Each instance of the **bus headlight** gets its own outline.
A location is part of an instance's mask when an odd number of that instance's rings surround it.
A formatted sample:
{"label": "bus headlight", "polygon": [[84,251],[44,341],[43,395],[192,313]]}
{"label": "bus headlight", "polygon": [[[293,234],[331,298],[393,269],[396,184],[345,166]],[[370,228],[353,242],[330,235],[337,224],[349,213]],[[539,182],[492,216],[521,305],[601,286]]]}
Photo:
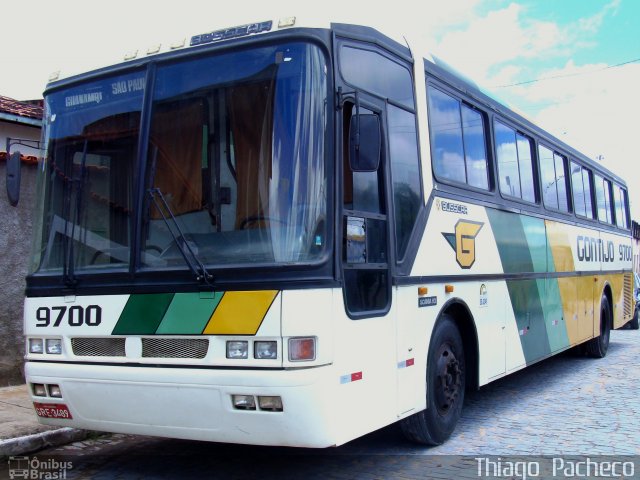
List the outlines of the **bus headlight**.
{"label": "bus headlight", "polygon": [[248,359],[248,341],[227,341],[226,346],[226,355],[228,359]]}
{"label": "bus headlight", "polygon": [[256,406],[255,397],[252,395],[241,395],[235,394],[237,395],[232,395],[232,401],[234,408],[241,410],[256,410]]}
{"label": "bus headlight", "polygon": [[55,398],[62,398],[62,394],[59,385],[55,384],[50,384],[52,385],[47,385],[49,396]]}
{"label": "bus headlight", "polygon": [[258,396],[258,402],[260,410],[270,411],[277,412],[283,412],[283,405],[282,400],[280,396]]}
{"label": "bus headlight", "polygon": [[33,394],[34,396],[45,397],[47,394],[46,389],[44,384],[32,384],[32,388]]}
{"label": "bus headlight", "polygon": [[62,354],[62,340],[60,339],[46,339],[46,353],[49,354],[54,354],[58,355]]}
{"label": "bus headlight", "polygon": [[28,341],[28,349],[29,353],[37,354],[41,354],[44,353],[44,346],[43,339],[39,338],[30,338]]}
{"label": "bus headlight", "polygon": [[256,341],[254,344],[254,357],[257,359],[277,359],[277,341]]}

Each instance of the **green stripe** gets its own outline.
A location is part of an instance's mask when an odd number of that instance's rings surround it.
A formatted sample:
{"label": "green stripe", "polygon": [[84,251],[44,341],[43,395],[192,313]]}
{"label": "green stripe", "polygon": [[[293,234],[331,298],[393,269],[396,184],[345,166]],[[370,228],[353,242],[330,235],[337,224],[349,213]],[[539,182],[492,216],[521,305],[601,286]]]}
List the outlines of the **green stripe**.
{"label": "green stripe", "polygon": [[547,272],[548,265],[547,250],[547,240],[544,220],[520,215],[519,218],[522,224],[530,256],[532,260],[533,272]]}
{"label": "green stripe", "polygon": [[150,335],[155,333],[163,318],[175,294],[145,294],[143,295],[131,295],[112,333],[114,335]]}
{"label": "green stripe", "polygon": [[218,305],[224,293],[218,292],[208,298],[203,298],[203,294],[193,293],[176,294],[158,328],[156,333],[161,334],[201,334],[209,321],[214,311]]}
{"label": "green stripe", "polygon": [[[558,280],[554,279],[520,280],[508,281],[507,285],[525,359],[528,364],[545,357],[554,352],[567,347],[569,343]],[[536,273],[555,272],[555,267],[551,247],[548,241],[545,223],[541,219],[505,212],[487,209],[488,215],[499,252],[504,273]]]}
{"label": "green stripe", "polygon": [[534,271],[533,263],[523,224],[518,215],[491,209],[487,209],[487,213],[498,249],[504,273],[515,273],[530,272]]}
{"label": "green stripe", "polygon": [[506,281],[519,333],[524,356],[527,364],[531,363],[550,354],[550,350],[545,319],[541,302],[541,295],[545,289],[545,279],[539,280],[524,280]]}
{"label": "green stripe", "polygon": [[559,285],[557,278],[546,279],[546,291],[543,297],[543,308],[545,317],[545,321],[551,352],[555,352],[569,346],[569,339],[563,309]]}

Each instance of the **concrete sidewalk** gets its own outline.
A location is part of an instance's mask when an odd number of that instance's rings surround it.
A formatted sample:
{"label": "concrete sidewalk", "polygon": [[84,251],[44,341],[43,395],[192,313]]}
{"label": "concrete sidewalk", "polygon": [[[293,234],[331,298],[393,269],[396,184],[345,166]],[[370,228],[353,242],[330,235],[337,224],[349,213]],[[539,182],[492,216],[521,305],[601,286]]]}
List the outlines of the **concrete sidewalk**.
{"label": "concrete sidewalk", "polygon": [[0,388],[0,458],[10,456],[23,455],[50,446],[57,446],[86,438],[92,432],[70,428],[47,426],[39,424],[28,389],[27,385]]}

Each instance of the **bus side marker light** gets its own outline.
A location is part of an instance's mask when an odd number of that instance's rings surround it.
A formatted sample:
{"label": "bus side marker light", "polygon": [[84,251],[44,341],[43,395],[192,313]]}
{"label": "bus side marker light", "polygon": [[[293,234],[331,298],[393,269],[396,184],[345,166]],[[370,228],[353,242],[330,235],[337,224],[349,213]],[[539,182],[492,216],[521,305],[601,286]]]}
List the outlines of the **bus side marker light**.
{"label": "bus side marker light", "polygon": [[454,291],[454,286],[452,285],[445,285],[445,292],[448,293],[453,293]]}
{"label": "bus side marker light", "polygon": [[316,342],[315,337],[304,337],[300,338],[290,338],[288,343],[289,345],[289,361],[310,361],[315,360]]}
{"label": "bus side marker light", "polygon": [[254,395],[232,395],[232,400],[234,408],[241,410],[256,410],[256,403]]}
{"label": "bus side marker light", "polygon": [[400,369],[412,366],[415,364],[415,359],[413,358],[405,360],[398,362],[398,363],[397,367]]}
{"label": "bus side marker light", "polygon": [[340,377],[340,383],[343,384],[349,383],[357,381],[362,380],[363,376],[363,372],[357,372],[345,375],[344,375]]}
{"label": "bus side marker light", "polygon": [[258,403],[260,410],[270,411],[275,412],[283,412],[283,405],[282,400],[280,396],[258,396]]}
{"label": "bus side marker light", "polygon": [[124,57],[125,62],[126,61],[129,61],[135,59],[138,55],[138,50],[132,50],[134,51],[127,52]]}
{"label": "bus side marker light", "polygon": [[428,288],[426,287],[418,287],[418,295],[420,296],[424,296],[428,294]]}
{"label": "bus side marker light", "polygon": [[297,17],[293,16],[291,17],[287,17],[279,19],[278,26],[278,28],[282,28],[295,26],[296,18]]}
{"label": "bus side marker light", "polygon": [[186,40],[187,39],[183,38],[182,39],[174,41],[174,42],[170,44],[169,48],[171,49],[169,50],[175,50],[181,48],[182,48],[185,46]]}

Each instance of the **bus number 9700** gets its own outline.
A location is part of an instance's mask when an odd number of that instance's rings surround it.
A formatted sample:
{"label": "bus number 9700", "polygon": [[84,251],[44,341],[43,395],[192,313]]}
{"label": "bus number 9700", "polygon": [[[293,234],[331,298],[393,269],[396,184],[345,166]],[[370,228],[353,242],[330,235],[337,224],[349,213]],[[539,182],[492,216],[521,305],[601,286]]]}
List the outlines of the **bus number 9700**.
{"label": "bus number 9700", "polygon": [[57,327],[63,324],[74,327],[78,327],[83,325],[92,326],[96,326],[100,325],[102,318],[102,311],[100,306],[96,305],[90,305],[85,308],[81,306],[75,306],[69,307],[63,306],[57,307],[41,307],[36,310],[36,327],[48,327],[50,326]]}

